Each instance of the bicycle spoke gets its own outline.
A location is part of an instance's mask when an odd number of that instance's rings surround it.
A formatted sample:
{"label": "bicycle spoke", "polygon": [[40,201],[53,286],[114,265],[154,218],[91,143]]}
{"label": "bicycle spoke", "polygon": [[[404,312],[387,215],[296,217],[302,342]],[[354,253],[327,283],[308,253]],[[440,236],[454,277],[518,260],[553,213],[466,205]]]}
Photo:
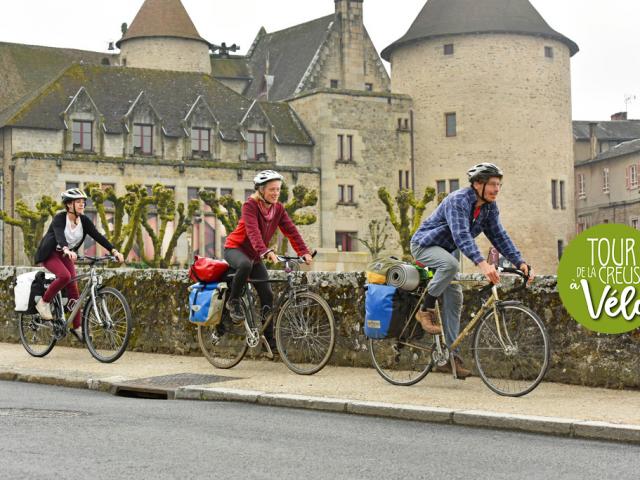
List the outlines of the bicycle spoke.
{"label": "bicycle spoke", "polygon": [[85,307],[84,332],[88,348],[94,357],[100,361],[107,363],[117,360],[124,352],[128,343],[132,325],[132,320],[129,307],[121,293],[114,289],[108,287],[100,290],[96,296],[96,306],[90,300]]}

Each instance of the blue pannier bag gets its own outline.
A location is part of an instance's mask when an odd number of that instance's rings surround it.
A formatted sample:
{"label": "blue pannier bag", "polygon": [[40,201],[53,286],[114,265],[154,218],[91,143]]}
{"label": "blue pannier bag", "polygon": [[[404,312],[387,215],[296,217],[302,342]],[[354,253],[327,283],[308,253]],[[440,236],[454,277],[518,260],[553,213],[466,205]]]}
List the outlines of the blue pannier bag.
{"label": "blue pannier bag", "polygon": [[374,284],[370,284],[366,286],[364,331],[366,336],[372,339],[382,339],[392,337],[396,337],[400,334],[409,314],[410,314],[412,305],[412,295],[393,286]]}
{"label": "blue pannier bag", "polygon": [[189,287],[189,321],[195,324],[201,325],[216,326],[220,323],[224,307],[225,293],[227,286],[225,282],[215,282],[211,283],[197,283]]}

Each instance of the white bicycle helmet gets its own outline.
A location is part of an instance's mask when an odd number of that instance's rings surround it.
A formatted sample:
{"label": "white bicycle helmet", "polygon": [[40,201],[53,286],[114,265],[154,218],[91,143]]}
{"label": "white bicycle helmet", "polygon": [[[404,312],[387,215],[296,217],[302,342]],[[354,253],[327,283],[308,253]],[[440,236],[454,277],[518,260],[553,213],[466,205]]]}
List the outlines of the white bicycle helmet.
{"label": "white bicycle helmet", "polygon": [[275,180],[279,180],[281,181],[285,178],[277,172],[272,170],[265,170],[258,173],[254,178],[254,185],[256,189],[270,181]]}
{"label": "white bicycle helmet", "polygon": [[470,182],[472,183],[476,181],[486,181],[490,178],[495,177],[503,178],[503,171],[498,167],[494,164],[490,163],[480,163],[469,169],[467,173]]}
{"label": "white bicycle helmet", "polygon": [[79,199],[86,199],[88,198],[85,192],[77,188],[71,188],[61,193],[62,202],[67,203]]}

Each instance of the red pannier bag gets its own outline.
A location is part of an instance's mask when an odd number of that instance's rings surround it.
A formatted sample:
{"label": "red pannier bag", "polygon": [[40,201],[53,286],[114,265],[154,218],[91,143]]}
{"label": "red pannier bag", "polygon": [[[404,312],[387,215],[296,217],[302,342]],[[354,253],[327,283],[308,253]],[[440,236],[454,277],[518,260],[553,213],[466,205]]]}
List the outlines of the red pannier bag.
{"label": "red pannier bag", "polygon": [[223,260],[218,260],[207,257],[202,257],[195,255],[194,262],[189,269],[189,278],[195,282],[208,283],[219,281],[220,279],[229,268],[229,264]]}

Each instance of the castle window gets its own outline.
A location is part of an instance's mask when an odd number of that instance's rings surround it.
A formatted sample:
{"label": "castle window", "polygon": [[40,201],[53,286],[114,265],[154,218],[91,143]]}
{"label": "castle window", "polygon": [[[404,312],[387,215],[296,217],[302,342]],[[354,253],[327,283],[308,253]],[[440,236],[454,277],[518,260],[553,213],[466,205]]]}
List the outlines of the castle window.
{"label": "castle window", "polygon": [[551,180],[551,198],[552,208],[554,209],[558,209],[557,192],[557,187],[558,181],[556,180]]}
{"label": "castle window", "polygon": [[337,89],[339,86],[339,81],[337,79],[334,79],[330,80],[330,87],[333,89]]}
{"label": "castle window", "polygon": [[584,174],[578,174],[577,177],[577,187],[578,199],[582,199],[586,198],[585,181]]}
{"label": "castle window", "polygon": [[365,83],[365,90],[368,91],[373,91],[373,84],[371,83]]}
{"label": "castle window", "polygon": [[92,121],[80,121],[74,120],[72,125],[73,147],[73,151],[92,151],[93,149]]}
{"label": "castle window", "polygon": [[229,188],[221,188],[220,191],[220,196],[233,196],[233,189]]}
{"label": "castle window", "polygon": [[209,154],[210,150],[210,129],[202,128],[192,128],[191,135],[192,153],[199,155],[205,155]]}
{"label": "castle window", "polygon": [[631,217],[630,220],[630,226],[633,228],[638,229],[640,225],[639,222],[639,218],[637,217]]}
{"label": "castle window", "polygon": [[638,184],[637,165],[633,164],[627,167],[627,189],[633,189],[638,188]]}
{"label": "castle window", "polygon": [[447,193],[446,190],[446,181],[444,180],[437,180],[436,183],[436,193],[438,194]]}
{"label": "castle window", "polygon": [[446,137],[455,137],[457,134],[457,122],[456,113],[445,113],[446,131]]}
{"label": "castle window", "polygon": [[445,44],[444,47],[444,55],[453,55],[454,53],[454,44]]}
{"label": "castle window", "polygon": [[249,189],[245,189],[244,192],[244,197],[245,201],[249,199],[255,192],[255,190]]}
{"label": "castle window", "polygon": [[256,131],[248,131],[247,138],[247,153],[249,160],[257,161],[263,159],[265,156],[265,133]]}
{"label": "castle window", "polygon": [[560,260],[562,256],[564,248],[564,241],[562,240],[558,240],[557,243],[557,250],[558,260]]}
{"label": "castle window", "polygon": [[560,193],[560,208],[563,210],[567,209],[566,208],[565,195],[565,181],[561,180],[559,181]]}
{"label": "castle window", "polygon": [[335,231],[336,243],[336,247],[338,251],[346,252],[355,251],[355,244],[354,240],[357,236],[357,232]]}
{"label": "castle window", "polygon": [[153,152],[153,125],[143,124],[134,124],[134,153],[146,155],[151,155]]}
{"label": "castle window", "polygon": [[544,47],[545,57],[548,58],[553,58],[554,56],[554,54],[553,47],[547,46]]}
{"label": "castle window", "polygon": [[603,168],[602,175],[602,181],[603,181],[602,185],[603,193],[607,194],[610,193],[609,186],[609,169],[607,168]]}
{"label": "castle window", "polygon": [[354,204],[354,185],[338,185],[338,203],[343,204]]}
{"label": "castle window", "polygon": [[453,192],[459,189],[460,188],[459,181],[458,179],[450,179],[449,182],[449,191],[452,192]]}
{"label": "castle window", "polygon": [[338,161],[343,162],[349,162],[353,161],[353,135],[346,135],[340,134],[337,136],[338,144]]}
{"label": "castle window", "polygon": [[410,173],[408,170],[400,170],[399,173],[399,189],[410,189],[409,185]]}

